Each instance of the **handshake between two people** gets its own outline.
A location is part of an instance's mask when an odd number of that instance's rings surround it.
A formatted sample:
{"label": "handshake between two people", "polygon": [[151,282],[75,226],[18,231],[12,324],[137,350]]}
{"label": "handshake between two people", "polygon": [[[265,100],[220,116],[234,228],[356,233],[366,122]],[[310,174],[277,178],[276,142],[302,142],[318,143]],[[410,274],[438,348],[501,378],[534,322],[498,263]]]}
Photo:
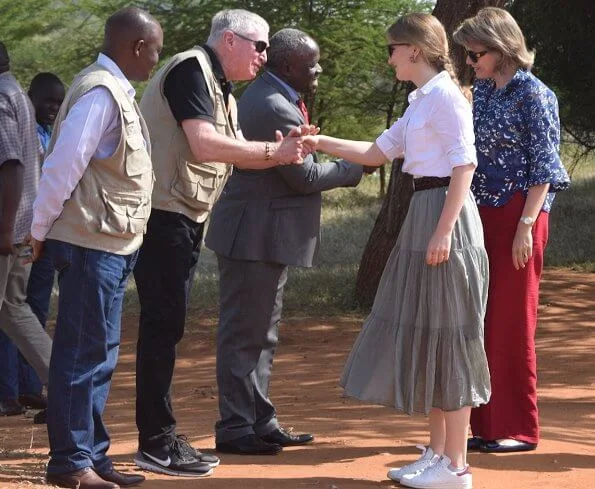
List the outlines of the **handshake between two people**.
{"label": "handshake between two people", "polygon": [[292,128],[285,137],[282,134],[278,129],[275,134],[276,138],[275,146],[273,149],[274,159],[278,161],[280,165],[299,164],[303,163],[305,157],[316,151],[316,140],[315,136],[319,134],[320,128],[316,126],[303,124]]}
{"label": "handshake between two people", "polygon": [[[372,143],[363,143],[320,136],[320,127],[304,124],[291,129],[284,138],[280,131],[276,131],[276,138],[274,158],[280,165],[295,164],[301,164],[306,156],[318,150],[322,150],[328,154],[343,158],[353,163],[362,164],[364,174],[371,174],[386,161],[383,155],[377,149],[372,162],[368,163],[368,158],[363,158],[366,152],[372,147]],[[355,158],[353,162],[351,156],[357,156],[359,152],[362,158]]]}

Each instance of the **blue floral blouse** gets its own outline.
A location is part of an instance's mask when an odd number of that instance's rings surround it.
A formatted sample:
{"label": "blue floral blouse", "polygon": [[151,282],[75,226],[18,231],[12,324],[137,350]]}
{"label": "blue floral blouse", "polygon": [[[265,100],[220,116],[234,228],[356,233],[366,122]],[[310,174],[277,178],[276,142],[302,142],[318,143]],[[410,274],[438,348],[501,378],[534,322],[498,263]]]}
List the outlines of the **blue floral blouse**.
{"label": "blue floral blouse", "polygon": [[504,205],[516,192],[521,191],[525,196],[530,187],[550,182],[549,192],[542,207],[544,211],[549,212],[556,193],[569,187],[570,179],[559,157],[560,143],[560,129],[557,98],[549,88],[529,72],[519,69],[511,81],[504,87],[497,89],[492,79],[475,80],[473,94],[473,112],[478,164],[473,180],[472,189],[478,205],[496,207]]}

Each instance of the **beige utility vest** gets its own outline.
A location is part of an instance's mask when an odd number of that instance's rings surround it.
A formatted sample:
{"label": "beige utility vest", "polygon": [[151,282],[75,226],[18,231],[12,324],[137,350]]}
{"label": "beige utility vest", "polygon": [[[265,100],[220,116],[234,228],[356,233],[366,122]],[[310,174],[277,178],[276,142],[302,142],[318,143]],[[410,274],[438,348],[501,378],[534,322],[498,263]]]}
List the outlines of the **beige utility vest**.
{"label": "beige utility vest", "polygon": [[191,150],[184,132],[173,116],[163,90],[165,78],[174,67],[189,58],[197,58],[205,78],[214,109],[215,127],[219,133],[236,139],[237,111],[235,100],[230,94],[228,104],[229,112],[226,108],[223,93],[219,83],[214,74],[208,54],[198,46],[174,56],[155,74],[146,89],[140,103],[141,110],[150,130],[151,144],[153,149],[152,158],[156,180],[152,196],[152,208],[181,213],[195,222],[204,222],[222,190],[232,170],[232,165],[219,162],[209,162],[197,161]]}
{"label": "beige utility vest", "polygon": [[78,74],[68,92],[57,117],[48,150],[49,155],[59,135],[62,122],[78,99],[95,87],[102,86],[108,89],[118,105],[121,128],[119,143],[113,155],[104,159],[92,158],[81,179],[69,199],[65,202],[63,210],[50,229],[47,238],[59,240],[83,247],[100,250],[122,255],[127,255],[140,248],[150,212],[153,178],[148,130],[137,105],[113,75],[96,62]]}

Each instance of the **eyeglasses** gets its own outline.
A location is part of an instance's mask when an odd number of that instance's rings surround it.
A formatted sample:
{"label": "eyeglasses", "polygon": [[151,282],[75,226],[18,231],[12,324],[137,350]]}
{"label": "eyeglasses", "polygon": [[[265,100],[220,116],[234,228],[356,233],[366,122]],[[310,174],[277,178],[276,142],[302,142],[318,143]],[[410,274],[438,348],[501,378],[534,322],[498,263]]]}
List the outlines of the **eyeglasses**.
{"label": "eyeglasses", "polygon": [[473,63],[477,63],[481,57],[482,57],[488,53],[489,51],[487,50],[476,52],[470,50],[466,50],[466,53],[469,58]]}
{"label": "eyeglasses", "polygon": [[397,46],[407,46],[411,44],[409,43],[404,43],[400,42],[402,43],[391,43],[386,46],[388,51],[388,56],[391,58]]}
{"label": "eyeglasses", "polygon": [[253,43],[254,46],[257,53],[261,53],[267,49],[268,48],[268,44],[264,41],[260,40],[256,41],[236,32],[234,32],[234,34],[241,38],[250,42]]}

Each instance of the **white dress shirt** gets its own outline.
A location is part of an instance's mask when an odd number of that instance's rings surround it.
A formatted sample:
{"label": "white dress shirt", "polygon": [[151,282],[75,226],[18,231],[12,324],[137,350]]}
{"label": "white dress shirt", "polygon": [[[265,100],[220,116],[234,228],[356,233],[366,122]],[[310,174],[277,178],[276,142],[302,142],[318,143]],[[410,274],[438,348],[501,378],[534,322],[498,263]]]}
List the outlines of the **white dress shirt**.
{"label": "white dress shirt", "polygon": [[376,144],[389,161],[404,156],[403,171],[417,177],[429,176],[442,177],[450,176],[454,167],[470,164],[477,165],[472,116],[472,107],[446,71],[442,71],[409,95],[409,105],[403,116],[377,138]]}
{"label": "white dress shirt", "polygon": [[[92,157],[103,159],[111,156],[117,148],[121,133],[121,125],[118,105],[106,87],[97,86],[78,99],[60,125],[60,132],[52,150],[46,157],[43,165],[38,194],[33,206],[33,221],[30,234],[37,240],[43,241],[54,222],[62,212],[65,201],[69,198],[81,179]],[[135,95],[135,90],[115,62],[101,52],[96,60],[115,77],[132,100]]]}

